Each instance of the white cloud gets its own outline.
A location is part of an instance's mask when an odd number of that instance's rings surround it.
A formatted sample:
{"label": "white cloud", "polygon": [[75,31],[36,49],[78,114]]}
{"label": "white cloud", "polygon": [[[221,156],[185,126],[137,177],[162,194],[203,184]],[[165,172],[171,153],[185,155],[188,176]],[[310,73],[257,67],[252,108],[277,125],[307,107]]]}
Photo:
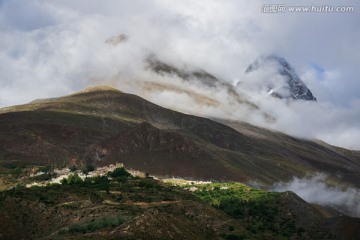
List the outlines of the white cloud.
{"label": "white cloud", "polygon": [[[187,1],[144,0],[128,1],[109,1],[105,3],[93,0],[62,0],[54,1],[34,0],[30,1],[6,0],[0,3],[0,106],[5,106],[24,103],[37,98],[54,97],[80,90],[89,85],[110,82],[121,89],[142,95],[160,104],[167,104],[186,112],[249,121],[256,124],[284,131],[297,136],[319,138],[336,145],[360,149],[359,83],[358,74],[360,43],[360,31],[358,27],[360,3],[352,1],[341,1],[341,5],[355,5],[355,12],[338,14],[328,13],[297,13],[269,14],[261,13],[261,5],[271,3],[267,1],[217,1],[213,0]],[[283,56],[290,62],[318,99],[320,103],[286,103],[254,93],[247,93],[265,111],[277,118],[277,122],[269,124],[257,113],[253,114],[231,100],[224,90],[199,89],[199,85],[189,86],[175,78],[161,79],[143,70],[143,58],[154,52],[161,59],[174,65],[190,68],[201,68],[229,82],[235,83],[243,78],[245,70],[258,56],[273,53]],[[135,84],[134,79],[159,82],[163,81],[191,89],[221,102],[220,107],[195,105],[188,95],[165,92],[158,94],[143,91]],[[108,38],[121,33],[129,35],[129,40],[116,46],[110,46],[104,43]],[[321,65],[325,72],[321,77],[315,74],[311,63]],[[299,5],[298,1],[288,0],[287,5]],[[318,0],[316,4],[335,4],[328,1]],[[301,5],[314,4],[314,1],[302,1]]]}
{"label": "white cloud", "polygon": [[318,173],[318,174],[300,179],[301,178],[294,177],[293,180],[287,183],[278,183],[273,185],[272,190],[279,192],[290,191],[294,192],[302,198],[308,202],[318,204],[320,205],[333,207],[339,211],[354,217],[360,217],[360,207],[359,203],[360,199],[360,193],[359,189],[354,188],[350,187],[332,186],[328,184],[329,180],[328,176]]}

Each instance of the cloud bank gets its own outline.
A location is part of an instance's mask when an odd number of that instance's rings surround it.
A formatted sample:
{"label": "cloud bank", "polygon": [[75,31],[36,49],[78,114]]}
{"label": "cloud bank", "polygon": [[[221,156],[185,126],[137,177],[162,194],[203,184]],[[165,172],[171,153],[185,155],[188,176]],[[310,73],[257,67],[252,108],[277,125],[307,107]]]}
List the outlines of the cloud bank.
{"label": "cloud bank", "polygon": [[[332,144],[360,150],[360,83],[358,79],[360,53],[360,30],[358,26],[360,19],[360,3],[351,0],[341,1],[341,5],[356,7],[353,13],[293,13],[271,14],[261,13],[261,7],[269,1],[217,1],[213,0],[185,1],[146,0],[123,1],[109,0],[105,5],[93,0],[79,0],[75,2],[68,0],[51,1],[37,0],[2,0],[0,6],[0,107],[25,103],[38,98],[55,97],[81,90],[89,85],[110,84],[122,90],[140,95],[156,103],[198,115],[241,120],[282,131],[296,136],[321,139]],[[223,89],[210,89],[205,86],[188,84],[174,76],[160,76],[145,70],[144,59],[153,53],[161,60],[177,67],[189,69],[202,69],[233,85],[246,78],[244,71],[259,55],[274,54],[285,57],[318,99],[318,103],[286,102],[270,98],[256,91],[240,92],[260,107],[262,111],[254,111],[233,101]],[[154,93],[146,90],[139,82],[165,83],[181,87],[193,92],[210,97],[221,104],[215,105],[198,104],[187,94],[165,90]],[[106,44],[105,40],[123,33],[129,39],[116,45]],[[275,122],[267,121],[260,112],[265,112],[276,118]],[[339,3],[319,0],[316,5]],[[288,0],[286,5],[299,5],[298,1]],[[313,5],[315,1],[302,1],[300,5]]]}
{"label": "cloud bank", "polygon": [[302,198],[308,202],[318,204],[320,205],[333,207],[339,211],[354,217],[360,217],[360,190],[353,188],[349,187],[343,188],[333,186],[329,186],[328,181],[328,177],[323,174],[318,174],[301,179],[294,177],[293,180],[287,183],[281,183],[275,184],[272,188],[273,191],[283,192],[286,191],[290,191],[294,192]]}

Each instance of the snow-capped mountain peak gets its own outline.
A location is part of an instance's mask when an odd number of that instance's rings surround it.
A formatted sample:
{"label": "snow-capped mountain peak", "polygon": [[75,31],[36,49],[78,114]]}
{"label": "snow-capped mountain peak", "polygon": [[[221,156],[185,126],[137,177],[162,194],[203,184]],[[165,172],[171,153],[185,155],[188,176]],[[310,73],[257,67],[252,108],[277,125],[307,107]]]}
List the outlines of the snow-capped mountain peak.
{"label": "snow-capped mountain peak", "polygon": [[[296,73],[293,67],[283,58],[273,55],[269,55],[271,56],[262,57],[258,59],[247,68],[245,72],[248,74],[253,74],[257,72],[263,72],[257,76],[257,84],[261,84],[261,88],[266,91],[269,95],[277,97],[283,99],[291,98],[297,100],[299,99],[304,100],[316,101],[316,99],[303,81],[299,77]],[[241,83],[239,83],[237,87],[241,87]]]}

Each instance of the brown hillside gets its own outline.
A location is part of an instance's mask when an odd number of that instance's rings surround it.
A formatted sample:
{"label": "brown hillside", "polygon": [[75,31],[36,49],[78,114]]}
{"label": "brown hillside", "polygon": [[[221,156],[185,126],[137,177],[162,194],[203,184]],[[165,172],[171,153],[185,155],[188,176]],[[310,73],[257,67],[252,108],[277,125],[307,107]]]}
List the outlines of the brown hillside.
{"label": "brown hillside", "polygon": [[84,166],[88,164],[102,165],[106,163],[123,162],[130,167],[156,174],[186,177],[223,180],[238,180],[242,181],[253,180],[265,185],[288,180],[294,176],[303,176],[309,172],[325,172],[340,180],[360,186],[360,153],[330,146],[326,144],[296,138],[243,123],[207,119],[184,114],[155,105],[135,95],[127,94],[111,88],[97,87],[60,98],[37,101],[28,104],[0,110],[0,165],[3,171],[7,171],[8,167],[31,164],[50,165],[73,165]]}

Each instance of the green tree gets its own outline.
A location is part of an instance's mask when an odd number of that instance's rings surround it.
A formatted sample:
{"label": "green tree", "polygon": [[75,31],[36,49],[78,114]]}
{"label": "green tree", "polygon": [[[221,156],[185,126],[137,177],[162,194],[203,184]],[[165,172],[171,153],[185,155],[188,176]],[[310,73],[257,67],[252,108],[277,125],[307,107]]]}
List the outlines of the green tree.
{"label": "green tree", "polygon": [[80,176],[76,173],[71,175],[66,179],[65,178],[61,180],[61,183],[64,184],[73,185],[83,183],[83,181]]}
{"label": "green tree", "polygon": [[126,182],[131,176],[131,174],[126,171],[125,168],[121,167],[123,168],[117,168],[112,172],[110,172],[109,171],[108,176],[120,182]]}

